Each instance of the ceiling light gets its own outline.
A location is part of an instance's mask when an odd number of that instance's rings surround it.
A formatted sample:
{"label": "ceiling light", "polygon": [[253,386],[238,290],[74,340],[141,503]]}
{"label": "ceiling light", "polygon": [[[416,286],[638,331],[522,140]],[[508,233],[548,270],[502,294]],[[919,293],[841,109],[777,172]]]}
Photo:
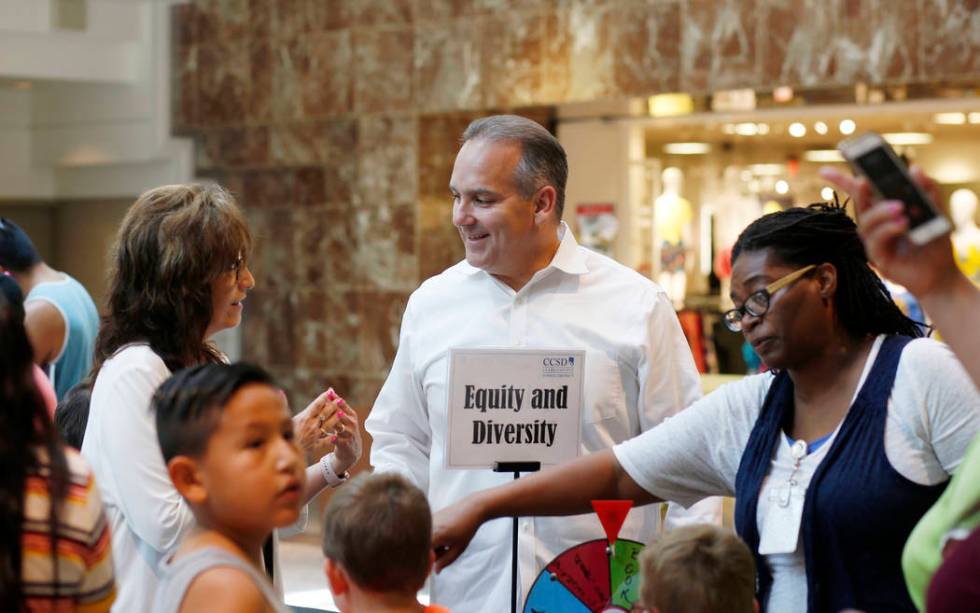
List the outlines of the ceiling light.
{"label": "ceiling light", "polygon": [[758,133],[761,135],[765,135],[769,133],[770,131],[770,127],[768,124],[764,123],[761,123],[757,124]]}
{"label": "ceiling light", "polygon": [[735,124],[725,123],[722,128],[723,133],[730,135],[736,134],[736,128]]}
{"label": "ceiling light", "polygon": [[881,136],[890,144],[894,146],[921,145],[925,145],[930,143],[934,140],[931,134],[918,132],[902,132],[898,133],[886,133]]}
{"label": "ceiling light", "polygon": [[970,124],[980,124],[980,112],[970,112],[968,115],[968,120]]}
{"label": "ceiling light", "polygon": [[826,135],[828,132],[828,128],[827,124],[821,121],[817,121],[814,125],[814,130],[817,134],[822,135]]}
{"label": "ceiling light", "polygon": [[944,125],[961,125],[965,123],[967,119],[965,114],[961,112],[946,112],[942,113],[936,113],[933,117],[934,123]]}
{"label": "ceiling light", "polygon": [[798,122],[794,122],[789,126],[788,130],[790,135],[798,138],[804,136],[806,133],[806,128],[803,124]]}
{"label": "ceiling light", "polygon": [[856,129],[856,125],[854,121],[849,119],[843,119],[839,124],[839,131],[845,135],[849,135],[853,133]]}
{"label": "ceiling light", "polygon": [[844,162],[844,159],[838,150],[834,149],[818,149],[814,150],[809,150],[804,152],[803,156],[806,161],[819,163]]}
{"label": "ceiling light", "polygon": [[834,198],[834,191],[830,186],[826,186],[821,189],[820,194],[822,200],[826,202],[831,202]]}
{"label": "ceiling light", "polygon": [[688,114],[692,112],[694,106],[692,97],[684,93],[670,93],[655,95],[648,98],[648,108],[650,116],[659,117],[664,117]]}
{"label": "ceiling light", "polygon": [[753,164],[749,166],[749,168],[755,176],[778,176],[784,174],[785,169],[783,164]]}
{"label": "ceiling light", "polygon": [[669,143],[664,145],[663,150],[665,153],[679,155],[694,155],[705,154],[710,151],[710,144],[701,142],[680,142],[678,143]]}
{"label": "ceiling light", "polygon": [[754,123],[740,123],[735,125],[735,130],[736,134],[744,136],[753,136],[759,134],[758,126]]}
{"label": "ceiling light", "polygon": [[774,88],[773,92],[773,100],[780,103],[788,102],[793,99],[794,93],[793,88],[789,86],[782,86]]}
{"label": "ceiling light", "polygon": [[789,189],[789,184],[784,180],[781,179],[775,182],[775,191],[779,194],[784,194],[788,193]]}

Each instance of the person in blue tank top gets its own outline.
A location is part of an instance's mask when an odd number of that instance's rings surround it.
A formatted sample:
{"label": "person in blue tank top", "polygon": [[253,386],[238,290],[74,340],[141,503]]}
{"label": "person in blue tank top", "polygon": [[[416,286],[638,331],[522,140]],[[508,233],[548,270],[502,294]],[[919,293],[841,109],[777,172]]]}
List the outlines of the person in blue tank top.
{"label": "person in blue tank top", "polygon": [[35,362],[46,370],[59,400],[89,373],[92,363],[95,339],[98,331],[99,317],[94,301],[85,288],[68,274],[55,270],[43,261],[27,234],[9,219],[0,218],[0,272],[10,273],[25,295],[25,326],[34,351]]}
{"label": "person in blue tank top", "polygon": [[765,612],[916,611],[902,576],[900,553],[913,527],[940,495],[980,427],[980,398],[965,370],[945,345],[923,336],[922,327],[902,314],[869,264],[854,223],[838,204],[821,204],[764,215],[744,229],[733,250],[732,299],[736,307],[724,315],[726,326],[742,333],[771,371],[725,385],[655,428],[614,447],[473,496],[435,516],[434,539],[438,570],[454,562],[483,521],[511,515],[560,515],[585,512],[593,499],[631,499],[638,504],[670,500],[687,505],[710,495],[736,496],[735,527],[756,558],[758,599]]}

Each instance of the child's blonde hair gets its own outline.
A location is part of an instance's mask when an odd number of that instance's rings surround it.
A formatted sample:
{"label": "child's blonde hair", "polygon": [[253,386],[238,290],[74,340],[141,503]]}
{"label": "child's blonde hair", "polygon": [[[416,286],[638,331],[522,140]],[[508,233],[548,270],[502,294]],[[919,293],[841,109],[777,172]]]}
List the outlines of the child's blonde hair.
{"label": "child's blonde hair", "polygon": [[713,613],[719,611],[735,613],[754,613],[755,565],[750,551],[734,532],[712,525],[692,525],[676,529],[646,547],[640,556],[642,578],[640,592],[641,600],[646,607],[658,609],[660,613]]}

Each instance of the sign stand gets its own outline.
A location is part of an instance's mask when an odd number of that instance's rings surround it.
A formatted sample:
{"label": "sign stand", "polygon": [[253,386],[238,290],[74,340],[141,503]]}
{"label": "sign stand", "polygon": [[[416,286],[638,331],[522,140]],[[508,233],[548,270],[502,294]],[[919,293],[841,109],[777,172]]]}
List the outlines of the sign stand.
{"label": "sign stand", "polygon": [[[519,532],[518,517],[514,515],[513,520],[512,543],[512,560],[511,587],[512,591],[511,606],[511,613],[517,613],[518,586],[517,581],[518,557],[518,536]],[[535,472],[541,469],[541,463],[537,461],[532,461],[528,462],[494,462],[493,471],[498,473],[513,472],[515,480],[520,479],[520,472]]]}

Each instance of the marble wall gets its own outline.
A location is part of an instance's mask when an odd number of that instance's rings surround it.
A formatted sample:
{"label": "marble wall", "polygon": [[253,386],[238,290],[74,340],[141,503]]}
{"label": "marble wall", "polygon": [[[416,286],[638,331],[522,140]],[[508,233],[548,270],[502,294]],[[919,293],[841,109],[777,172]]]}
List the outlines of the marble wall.
{"label": "marble wall", "polygon": [[174,130],[196,138],[198,174],[218,179],[239,195],[258,237],[253,266],[258,282],[246,310],[244,355],[271,367],[301,400],[328,382],[344,392],[355,406],[370,407],[393,357],[406,297],[420,282],[460,258],[461,248],[449,221],[448,180],[459,135],[469,119],[495,110],[519,108],[547,125],[554,104],[676,91],[702,93],[728,88],[772,89],[775,85],[832,86],[863,80],[873,83],[904,83],[980,76],[980,26],[977,0],[200,0],[174,7]]}

